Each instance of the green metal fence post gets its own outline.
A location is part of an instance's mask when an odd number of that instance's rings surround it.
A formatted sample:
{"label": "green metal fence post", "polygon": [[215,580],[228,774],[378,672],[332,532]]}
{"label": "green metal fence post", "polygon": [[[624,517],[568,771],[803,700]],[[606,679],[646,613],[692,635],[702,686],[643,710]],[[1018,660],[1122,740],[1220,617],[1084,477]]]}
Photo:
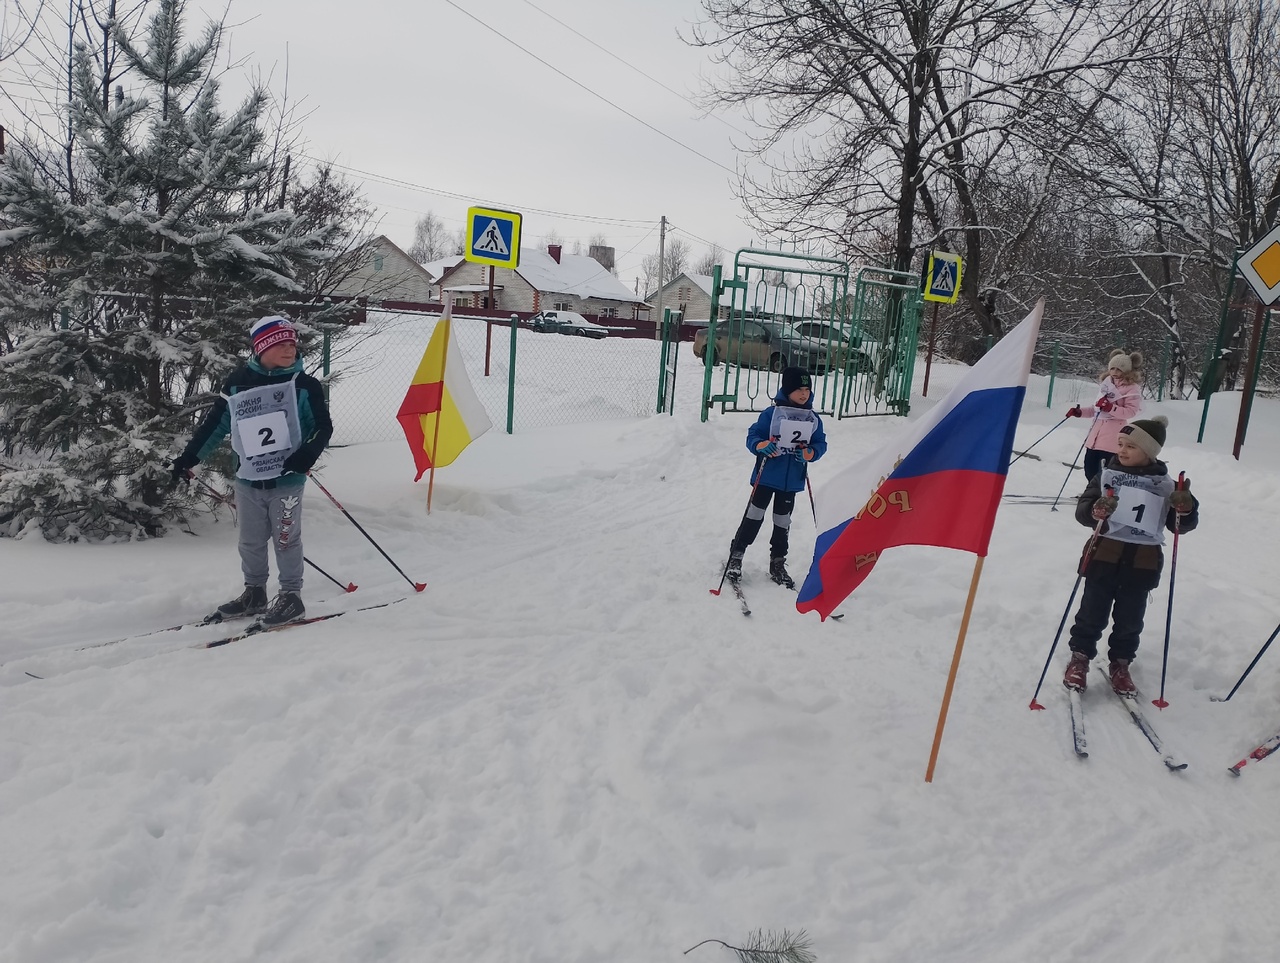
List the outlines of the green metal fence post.
{"label": "green metal fence post", "polygon": [[[65,331],[69,329],[69,308],[65,305],[60,308],[60,330]],[[69,452],[69,439],[64,437],[61,448],[64,453]]]}
{"label": "green metal fence post", "polygon": [[327,403],[329,401],[330,387],[328,380],[331,369],[331,332],[327,329],[323,332],[322,341],[322,361],[323,389],[324,395]]}
{"label": "green metal fence post", "polygon": [[512,314],[510,320],[509,357],[509,373],[507,407],[507,422],[506,429],[508,434],[512,434],[513,430],[517,343],[517,334],[519,319],[518,315]]}
{"label": "green metal fence post", "polygon": [[1059,356],[1060,341],[1056,340],[1053,343],[1051,355],[1051,365],[1046,407],[1051,409]]}
{"label": "green metal fence post", "polygon": [[704,371],[702,393],[700,404],[700,421],[705,423],[709,416],[711,390],[713,375],[714,350],[723,279],[723,269],[721,265],[714,265],[712,273],[712,287],[709,318],[704,353]]}
{"label": "green metal fence post", "polygon": [[1163,401],[1164,388],[1169,376],[1169,367],[1171,358],[1172,344],[1172,336],[1167,332],[1162,348],[1162,356],[1160,374],[1160,383],[1157,392],[1157,402]]}
{"label": "green metal fence post", "polygon": [[666,401],[666,373],[668,357],[668,353],[670,346],[671,308],[664,308],[661,320],[661,337],[660,360],[657,399],[655,414],[664,412]]}
{"label": "green metal fence post", "polygon": [[1224,344],[1225,327],[1237,269],[1241,250],[1237,249],[1234,253],[1229,277],[1220,315],[1220,322],[1214,350],[1206,362],[1201,378],[1200,390],[1204,396],[1204,402],[1196,443],[1202,443],[1206,424],[1210,400],[1214,391],[1206,390],[1209,372],[1220,357]]}

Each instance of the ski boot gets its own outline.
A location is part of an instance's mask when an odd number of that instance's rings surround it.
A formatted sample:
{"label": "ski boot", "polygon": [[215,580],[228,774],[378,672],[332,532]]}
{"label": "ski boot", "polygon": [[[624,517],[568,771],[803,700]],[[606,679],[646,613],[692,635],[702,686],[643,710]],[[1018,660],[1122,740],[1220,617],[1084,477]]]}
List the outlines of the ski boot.
{"label": "ski boot", "polygon": [[731,581],[736,583],[741,579],[742,573],[742,563],[745,552],[732,545],[725,573],[726,578]]}
{"label": "ski boot", "polygon": [[260,620],[261,625],[269,627],[280,625],[300,619],[305,616],[305,608],[298,593],[282,590],[273,600]]}
{"label": "ski boot", "polygon": [[1091,659],[1083,653],[1073,651],[1063,678],[1063,684],[1066,688],[1082,692],[1087,688],[1088,675]]}
{"label": "ski boot", "polygon": [[1109,676],[1113,690],[1122,697],[1136,697],[1136,686],[1129,673],[1129,660],[1112,659],[1109,666]]}
{"label": "ski boot", "polygon": [[785,568],[785,557],[776,557],[771,559],[769,568],[770,578],[776,583],[783,586],[788,589],[794,589],[796,584]]}
{"label": "ski boot", "polygon": [[268,602],[265,587],[246,585],[242,594],[236,598],[219,606],[212,614],[205,619],[205,623],[212,623],[259,614],[266,610]]}

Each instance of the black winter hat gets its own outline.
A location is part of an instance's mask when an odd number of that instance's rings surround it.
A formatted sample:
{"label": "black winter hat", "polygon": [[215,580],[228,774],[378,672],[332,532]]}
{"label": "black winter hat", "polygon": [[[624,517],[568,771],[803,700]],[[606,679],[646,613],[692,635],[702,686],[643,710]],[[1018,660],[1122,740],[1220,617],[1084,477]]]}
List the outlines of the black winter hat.
{"label": "black winter hat", "polygon": [[810,374],[802,368],[794,367],[787,367],[782,371],[780,391],[784,396],[788,396],[797,389],[802,387],[812,389],[812,384]]}
{"label": "black winter hat", "polygon": [[1131,421],[1120,429],[1120,433],[1128,436],[1130,440],[1152,459],[1158,458],[1166,439],[1166,430],[1169,420],[1164,416],[1158,415],[1151,419],[1142,419]]}

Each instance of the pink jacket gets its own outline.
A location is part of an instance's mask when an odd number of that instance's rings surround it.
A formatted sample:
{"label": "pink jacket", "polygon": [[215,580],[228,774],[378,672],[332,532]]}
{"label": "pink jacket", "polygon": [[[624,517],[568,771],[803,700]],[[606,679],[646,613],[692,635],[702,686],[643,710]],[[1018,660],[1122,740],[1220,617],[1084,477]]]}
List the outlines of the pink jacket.
{"label": "pink jacket", "polygon": [[1141,408],[1141,385],[1136,383],[1116,384],[1109,375],[1099,384],[1100,400],[1104,398],[1111,400],[1112,408],[1108,411],[1102,411],[1094,406],[1082,406],[1082,417],[1094,420],[1086,442],[1087,448],[1114,453],[1117,449],[1120,430],[1127,422],[1137,416]]}

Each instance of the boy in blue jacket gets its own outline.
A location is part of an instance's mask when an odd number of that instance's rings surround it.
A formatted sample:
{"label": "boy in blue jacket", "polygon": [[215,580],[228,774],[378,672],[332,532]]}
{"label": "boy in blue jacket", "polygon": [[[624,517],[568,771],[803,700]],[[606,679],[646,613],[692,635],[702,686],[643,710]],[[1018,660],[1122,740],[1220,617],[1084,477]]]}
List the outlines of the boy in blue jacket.
{"label": "boy in blue jacket", "polygon": [[[274,625],[302,618],[306,613],[301,597],[303,579],[302,496],[307,474],[328,444],[333,428],[321,383],[303,371],[294,324],[281,316],[270,316],[252,324],[253,358],[229,376],[219,397],[180,456],[172,461],[172,475],[181,483],[194,476],[191,469],[209,456],[228,434],[237,458],[236,503],[239,515],[239,551],[245,588],[240,596],[219,606],[210,621],[261,614],[264,624]],[[268,545],[274,545],[281,592],[267,605]]]}
{"label": "boy in blue jacket", "polygon": [[795,589],[795,583],[785,569],[790,523],[796,495],[806,487],[807,466],[824,455],[827,445],[820,416],[812,410],[812,389],[810,374],[801,368],[789,367],[782,372],[781,383],[773,405],[763,411],[747,433],[746,446],[758,459],[752,473],[753,487],[748,507],[731,544],[727,576],[732,581],[740,580],[742,560],[746,549],[756,539],[771,500],[773,528],[770,543],[770,578],[789,589]]}

